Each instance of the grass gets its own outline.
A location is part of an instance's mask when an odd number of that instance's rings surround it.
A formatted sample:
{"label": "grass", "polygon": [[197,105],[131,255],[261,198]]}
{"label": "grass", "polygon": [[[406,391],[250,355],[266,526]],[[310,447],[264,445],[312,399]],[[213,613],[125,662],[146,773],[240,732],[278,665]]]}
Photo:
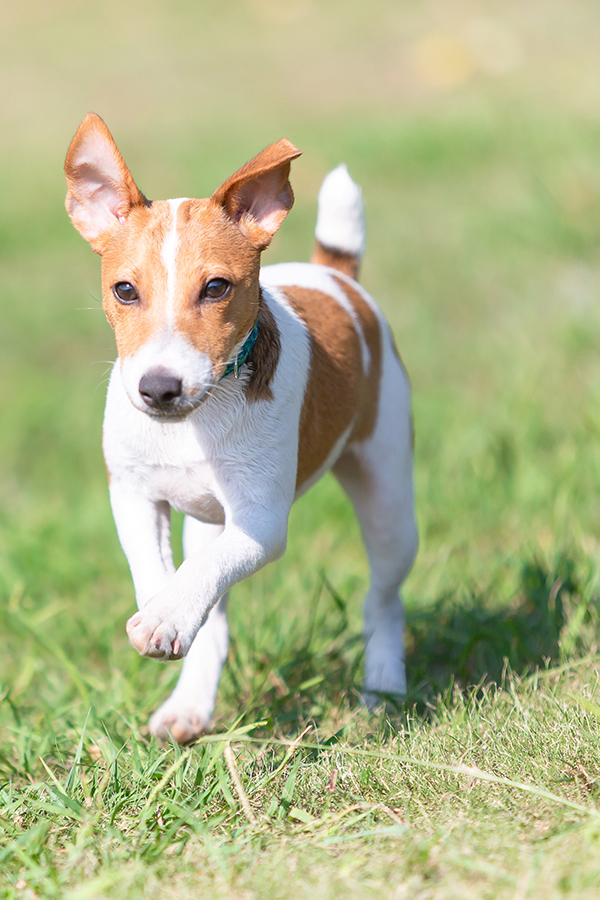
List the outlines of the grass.
{"label": "grass", "polygon": [[[3,192],[0,211],[0,634],[0,847],[1,895],[8,898],[269,897],[365,898],[592,898],[600,887],[600,543],[600,357],[599,268],[600,187],[595,4],[580,0],[562,7],[551,2],[490,4],[485,19],[475,1],[412,4],[378,0],[368,5],[314,0],[105,4],[99,9],[67,0],[49,6],[26,0],[3,10],[0,65]],[[134,605],[130,579],[111,520],[100,447],[104,383],[115,347],[99,306],[98,262],[72,229],[63,212],[62,158],[75,127],[89,107],[106,117],[141,187],[151,196],[205,195],[260,147],[284,134],[306,151],[294,167],[295,207],[267,259],[308,258],[320,179],[342,159],[362,185],[370,221],[363,280],[388,313],[413,382],[420,554],[406,586],[409,696],[401,708],[369,714],[361,706],[360,609],[368,574],[356,522],[334,480],[326,478],[293,508],[287,556],[235,589],[231,604],[232,642],[212,734],[190,750],[158,746],[147,736],[146,720],[176,682],[178,667],[140,659],[125,641],[124,624]],[[443,65],[427,54],[441,35],[449,48]],[[489,68],[500,46],[512,65]]]}

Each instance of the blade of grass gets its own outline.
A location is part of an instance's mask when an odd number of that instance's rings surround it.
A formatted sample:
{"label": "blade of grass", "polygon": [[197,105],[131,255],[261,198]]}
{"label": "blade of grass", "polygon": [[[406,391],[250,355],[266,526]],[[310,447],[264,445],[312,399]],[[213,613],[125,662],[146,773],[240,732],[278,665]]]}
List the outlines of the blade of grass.
{"label": "blade of grass", "polygon": [[91,713],[91,709],[88,710],[76,751],[74,759],[66,780],[65,787],[65,792],[70,795],[79,767],[83,750],[85,734],[89,718]]}
{"label": "blade of grass", "polygon": [[226,742],[224,749],[224,757],[230,773],[233,784],[241,804],[244,813],[251,824],[257,824],[257,819],[251,806],[247,795],[242,784],[234,753],[233,753],[230,742]]}

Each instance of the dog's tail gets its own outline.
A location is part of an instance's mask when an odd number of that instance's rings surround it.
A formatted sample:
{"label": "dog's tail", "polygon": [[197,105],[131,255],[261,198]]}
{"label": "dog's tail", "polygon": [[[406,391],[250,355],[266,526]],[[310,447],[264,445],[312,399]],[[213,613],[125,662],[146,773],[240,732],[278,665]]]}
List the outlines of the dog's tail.
{"label": "dog's tail", "polygon": [[315,230],[316,246],[311,258],[311,262],[336,268],[356,280],[365,246],[365,220],[361,189],[351,178],[345,165],[340,165],[326,176],[319,192],[317,221]]}

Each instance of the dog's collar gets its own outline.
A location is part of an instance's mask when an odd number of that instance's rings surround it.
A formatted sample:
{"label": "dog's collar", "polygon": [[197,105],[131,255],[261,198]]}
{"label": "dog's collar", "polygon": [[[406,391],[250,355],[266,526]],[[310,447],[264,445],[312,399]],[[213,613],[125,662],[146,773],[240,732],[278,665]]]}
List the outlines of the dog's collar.
{"label": "dog's collar", "polygon": [[237,378],[239,377],[239,369],[247,360],[256,342],[258,334],[258,320],[257,320],[241,348],[233,360],[227,364],[220,379],[222,379],[232,374]]}

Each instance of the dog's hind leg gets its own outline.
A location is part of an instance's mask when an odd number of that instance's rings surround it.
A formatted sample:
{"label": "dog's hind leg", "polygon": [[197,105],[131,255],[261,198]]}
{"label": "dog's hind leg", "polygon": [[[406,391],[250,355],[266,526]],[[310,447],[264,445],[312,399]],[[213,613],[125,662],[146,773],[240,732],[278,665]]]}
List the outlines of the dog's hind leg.
{"label": "dog's hind leg", "polygon": [[336,464],[334,472],[353,503],[359,520],[371,568],[370,587],[364,603],[365,662],[364,673],[364,699],[372,707],[386,694],[402,695],[406,693],[406,680],[404,664],[404,607],[399,590],[414,561],[418,544],[414,504],[412,453],[412,431],[408,382],[399,360],[388,351],[384,360],[378,414],[374,431],[368,439],[350,447]]}
{"label": "dog's hind leg", "polygon": [[[219,681],[228,652],[229,636],[226,611],[227,599],[225,594],[211,610],[205,622],[198,632],[184,660],[182,670],[177,685],[169,698],[150,718],[150,731],[163,741],[170,735],[180,744],[190,743],[208,729],[213,715]],[[223,526],[205,523],[186,516],[183,535],[184,557],[189,557],[217,538],[223,530]]]}

